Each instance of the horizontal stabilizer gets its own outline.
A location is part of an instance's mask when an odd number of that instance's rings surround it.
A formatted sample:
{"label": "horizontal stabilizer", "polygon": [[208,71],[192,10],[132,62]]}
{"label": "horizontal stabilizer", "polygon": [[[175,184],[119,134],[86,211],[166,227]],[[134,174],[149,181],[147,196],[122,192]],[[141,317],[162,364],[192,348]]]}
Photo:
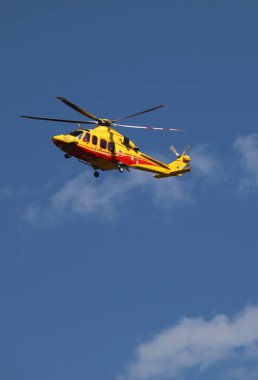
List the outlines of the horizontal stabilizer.
{"label": "horizontal stabilizer", "polygon": [[182,176],[182,174],[189,172],[191,170],[191,166],[189,164],[189,166],[181,170],[178,170],[173,172],[169,174],[160,174],[154,175],[154,178],[161,179],[159,178],[164,178],[174,176]]}

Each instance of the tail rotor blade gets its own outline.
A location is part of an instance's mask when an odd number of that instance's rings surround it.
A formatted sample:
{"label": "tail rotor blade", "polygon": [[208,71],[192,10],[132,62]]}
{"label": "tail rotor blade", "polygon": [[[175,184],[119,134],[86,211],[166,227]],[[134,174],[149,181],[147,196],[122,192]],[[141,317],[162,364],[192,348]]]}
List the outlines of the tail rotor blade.
{"label": "tail rotor blade", "polygon": [[172,145],[170,148],[170,150],[178,157],[180,157],[180,155],[177,151]]}
{"label": "tail rotor blade", "polygon": [[188,145],[183,152],[182,155],[186,155],[186,154],[192,146],[190,145]]}

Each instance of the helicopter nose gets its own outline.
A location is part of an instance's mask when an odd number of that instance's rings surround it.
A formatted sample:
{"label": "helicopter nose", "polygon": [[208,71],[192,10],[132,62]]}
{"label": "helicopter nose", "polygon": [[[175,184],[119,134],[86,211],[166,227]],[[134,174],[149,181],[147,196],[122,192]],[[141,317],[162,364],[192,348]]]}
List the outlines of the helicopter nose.
{"label": "helicopter nose", "polygon": [[61,144],[63,140],[61,135],[55,135],[57,136],[53,136],[52,139],[53,143],[58,146],[59,144],[60,146],[60,142]]}

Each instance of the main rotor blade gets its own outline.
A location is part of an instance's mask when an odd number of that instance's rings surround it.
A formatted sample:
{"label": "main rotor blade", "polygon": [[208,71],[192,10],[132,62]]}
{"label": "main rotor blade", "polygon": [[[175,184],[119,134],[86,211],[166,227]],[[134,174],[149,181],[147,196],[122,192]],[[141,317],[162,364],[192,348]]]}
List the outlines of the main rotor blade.
{"label": "main rotor blade", "polygon": [[68,106],[75,110],[76,111],[91,119],[95,120],[99,122],[101,122],[101,120],[97,117],[92,114],[91,114],[85,110],[79,107],[68,100],[62,97],[58,97],[56,98],[60,100]]}
{"label": "main rotor blade", "polygon": [[119,122],[119,121],[134,117],[139,115],[153,111],[164,107],[164,105],[160,105],[155,107],[136,113],[131,115],[129,115],[119,119],[113,120],[111,121],[114,122]]}
{"label": "main rotor blade", "polygon": [[183,129],[165,128],[156,127],[146,126],[139,126],[131,125],[117,124],[113,124],[112,122],[112,126],[117,127],[122,127],[138,129],[152,130],[167,131],[174,131],[181,132],[185,131]]}
{"label": "main rotor blade", "polygon": [[22,115],[19,117],[26,118],[40,120],[52,121],[57,122],[71,123],[76,124],[98,124],[98,122],[94,121],[88,121],[72,120],[64,119],[54,118],[42,117],[32,116]]}

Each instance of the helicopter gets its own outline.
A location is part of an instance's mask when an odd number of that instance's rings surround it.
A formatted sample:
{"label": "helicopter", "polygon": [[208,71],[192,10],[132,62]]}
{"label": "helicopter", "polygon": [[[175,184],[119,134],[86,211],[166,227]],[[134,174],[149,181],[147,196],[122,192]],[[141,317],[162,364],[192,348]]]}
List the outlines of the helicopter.
{"label": "helicopter", "polygon": [[[131,140],[114,129],[118,127],[144,129],[150,130],[183,131],[179,129],[129,125],[125,124],[120,124],[121,121],[162,108],[165,105],[159,105],[143,111],[117,119],[111,120],[104,118],[100,118],[92,114],[63,97],[56,97],[65,104],[86,117],[91,120],[74,120],[34,116],[25,115],[21,115],[22,118],[77,124],[78,128],[68,133],[53,136],[52,140],[55,145],[65,153],[64,156],[67,159],[73,157],[77,158],[80,162],[87,164],[93,168],[95,178],[99,177],[99,171],[118,170],[122,173],[125,170],[136,169],[153,173],[153,176],[158,179],[174,176],[178,177],[191,170],[190,162],[191,160],[187,153],[191,146],[186,147],[182,154],[179,154],[176,149],[172,146],[170,148],[177,158],[173,161],[167,164],[142,152]],[[81,125],[88,125],[90,124],[96,125],[94,129],[83,128]]]}

